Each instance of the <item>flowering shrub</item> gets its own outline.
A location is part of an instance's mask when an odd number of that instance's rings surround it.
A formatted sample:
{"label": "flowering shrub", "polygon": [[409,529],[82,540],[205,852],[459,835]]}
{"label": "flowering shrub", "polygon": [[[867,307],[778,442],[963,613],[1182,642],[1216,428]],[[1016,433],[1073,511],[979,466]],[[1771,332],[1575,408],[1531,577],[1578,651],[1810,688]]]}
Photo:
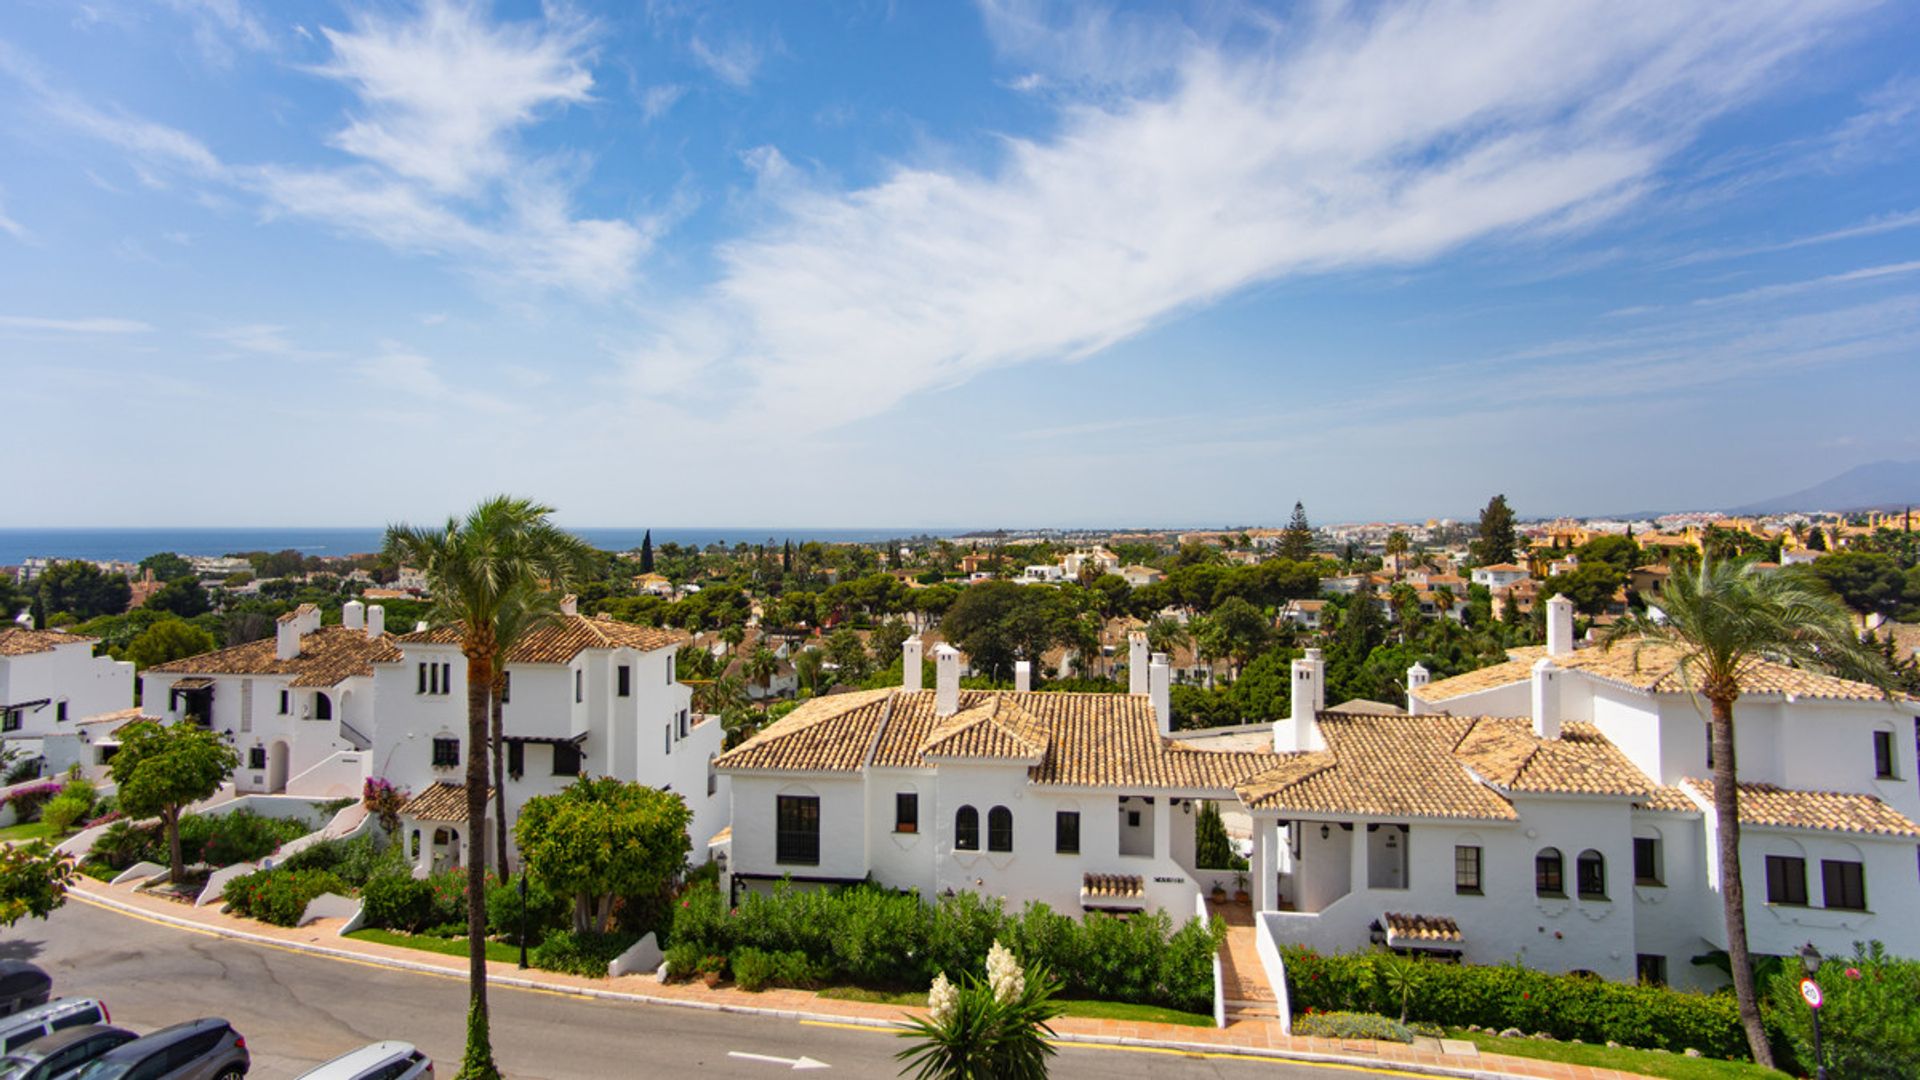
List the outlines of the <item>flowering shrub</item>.
{"label": "flowering shrub", "polygon": [[963,984],[955,984],[943,973],[935,976],[928,997],[929,1012],[926,1018],[909,1018],[900,1034],[914,1043],[895,1055],[919,1080],[1001,1080],[1031,1080],[1047,1076],[1049,1058],[1056,1052],[1048,1040],[1053,1034],[1048,1022],[1065,1011],[1052,997],[1058,986],[1042,966],[1027,972],[1007,947],[995,940],[988,949],[985,982],[970,974],[963,975]]}
{"label": "flowering shrub", "polygon": [[[1823,1043],[1829,1074],[1837,1080],[1887,1080],[1920,1076],[1920,995],[1920,961],[1889,958],[1880,942],[1857,945],[1854,957],[1828,959],[1815,976],[1825,995],[1821,1015]],[[1815,1072],[1809,1011],[1799,994],[1797,978],[1776,978],[1768,997],[1805,1074]]]}
{"label": "flowering shrub", "polygon": [[313,898],[326,893],[347,894],[350,888],[334,874],[317,870],[268,870],[260,871],[230,880],[223,889],[222,898],[235,913],[280,926],[295,926]]}
{"label": "flowering shrub", "polygon": [[1558,1039],[1680,1051],[1692,1047],[1711,1057],[1746,1059],[1747,1048],[1733,996],[1682,992],[1662,987],[1546,973],[1515,966],[1455,965],[1416,960],[1418,972],[1411,985],[1395,984],[1380,954],[1323,954],[1297,946],[1282,946],[1290,1002],[1297,1011],[1381,1013],[1404,1013],[1409,1020],[1546,1032]]}
{"label": "flowering shrub", "polygon": [[[224,815],[191,815],[181,819],[180,828],[183,856],[188,863],[202,862],[218,867],[259,860],[273,854],[279,847],[312,831],[312,827],[303,820],[266,817],[247,810],[240,810]],[[156,852],[154,861],[166,862],[163,839],[163,850]]]}
{"label": "flowering shrub", "polygon": [[408,799],[408,792],[379,777],[369,777],[363,784],[362,803],[377,819],[382,828],[390,834],[397,828],[399,823],[398,812]]}
{"label": "flowering shrub", "polygon": [[9,793],[6,798],[6,805],[13,807],[18,822],[25,823],[38,820],[43,805],[61,793],[63,785],[60,781],[50,780],[17,789]]}
{"label": "flowering shrub", "polygon": [[1346,1039],[1371,1039],[1403,1043],[1412,1043],[1413,1033],[1409,1028],[1385,1016],[1367,1013],[1337,1012],[1310,1012],[1295,1019],[1293,1026],[1293,1035]]}

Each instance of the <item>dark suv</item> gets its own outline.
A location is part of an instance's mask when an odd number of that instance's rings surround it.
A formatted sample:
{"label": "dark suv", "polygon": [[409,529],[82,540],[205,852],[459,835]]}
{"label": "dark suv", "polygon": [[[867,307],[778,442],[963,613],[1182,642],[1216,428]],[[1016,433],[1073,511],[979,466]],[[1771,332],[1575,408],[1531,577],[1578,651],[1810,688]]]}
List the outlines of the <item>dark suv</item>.
{"label": "dark suv", "polygon": [[171,1026],[118,1047],[73,1074],[73,1080],[240,1080],[250,1069],[250,1059],[244,1039],[224,1019],[206,1018]]}

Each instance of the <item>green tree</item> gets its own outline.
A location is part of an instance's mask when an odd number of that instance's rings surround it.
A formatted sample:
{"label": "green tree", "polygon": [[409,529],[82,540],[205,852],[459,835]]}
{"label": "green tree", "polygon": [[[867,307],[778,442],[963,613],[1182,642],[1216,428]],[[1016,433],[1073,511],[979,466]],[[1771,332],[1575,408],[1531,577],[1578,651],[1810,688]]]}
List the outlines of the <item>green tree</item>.
{"label": "green tree", "polygon": [[190,618],[207,613],[213,608],[206,592],[195,579],[189,577],[173,581],[165,585],[149,598],[144,606],[176,615],[182,618]]}
{"label": "green tree", "polygon": [[1514,515],[1504,495],[1500,494],[1493,497],[1480,514],[1477,536],[1470,545],[1471,556],[1475,563],[1483,566],[1514,561],[1518,545]]}
{"label": "green tree", "polygon": [[841,628],[827,637],[825,645],[826,659],[836,665],[838,681],[856,682],[863,678],[870,664],[870,657],[857,632],[849,628]]}
{"label": "green tree", "polygon": [[581,777],[559,794],[530,798],[523,807],[514,830],[527,871],[554,893],[574,896],[574,931],[606,933],[616,898],[659,896],[686,867],[690,846],[687,831],[692,816],[680,795],[643,785],[606,778]]}
{"label": "green tree", "polygon": [[179,832],[179,821],[187,807],[216,793],[238,765],[238,754],[216,733],[186,722],[165,726],[149,721],[136,721],[120,731],[121,746],[108,766],[118,790],[118,808],[130,817],[159,817],[168,839],[171,882],[183,880],[185,867]]}
{"label": "green tree", "polygon": [[1211,800],[1202,800],[1194,820],[1195,836],[1195,866],[1200,869],[1235,869],[1235,857],[1217,803]]}
{"label": "green tree", "polygon": [[1862,614],[1878,614],[1894,618],[1905,604],[1906,581],[1897,562],[1891,556],[1877,553],[1860,553],[1844,551],[1825,555],[1810,565],[1811,572],[1829,588],[1849,607]]}
{"label": "green tree", "polygon": [[170,582],[193,574],[192,566],[184,557],[172,552],[161,552],[150,555],[137,564],[142,571],[151,571],[155,579],[162,582]]}
{"label": "green tree", "polygon": [[1192,638],[1187,628],[1176,619],[1170,616],[1160,616],[1148,623],[1145,629],[1150,650],[1173,657],[1179,649],[1193,646]]}
{"label": "green tree", "polygon": [[644,574],[654,572],[654,556],[650,528],[644,532],[640,553],[640,572]]}
{"label": "green tree", "polygon": [[967,654],[973,666],[986,672],[991,679],[1010,679],[1014,661],[1024,658],[1037,663],[1046,650],[1068,638],[1076,613],[1060,590],[993,580],[970,587],[955,601],[942,622],[947,639]]}
{"label": "green tree", "polygon": [[1604,564],[1611,567],[1623,577],[1640,564],[1643,553],[1637,542],[1626,536],[1604,535],[1594,539],[1576,549],[1575,554],[1582,566]]}
{"label": "green tree", "polygon": [[823,690],[823,667],[825,660],[823,653],[816,649],[804,649],[794,656],[793,661],[797,679],[802,689],[808,694],[818,696]]}
{"label": "green tree", "polygon": [[1307,561],[1313,557],[1314,534],[1309,522],[1302,502],[1296,501],[1290,520],[1280,540],[1279,553],[1282,558],[1295,561]]}
{"label": "green tree", "polygon": [[779,660],[773,650],[763,644],[758,646],[743,659],[743,670],[748,679],[759,686],[764,693],[770,690],[771,681],[779,671]]}
{"label": "green tree", "polygon": [[[525,499],[497,495],[479,504],[463,519],[449,519],[441,529],[395,525],[386,530],[385,553],[401,564],[420,568],[435,602],[431,621],[457,629],[467,668],[467,836],[484,837],[487,809],[489,719],[494,667],[500,648],[499,632],[502,609],[524,591],[544,586],[564,590],[591,571],[593,552],[584,542],[550,524],[551,508]],[[500,1075],[491,1055],[486,987],[485,860],[473,858],[467,868],[467,899],[470,1001],[467,1045],[458,1080],[492,1080]]]}
{"label": "green tree", "polygon": [[1263,653],[1246,666],[1226,693],[1242,723],[1270,722],[1290,715],[1291,701],[1291,661],[1301,654],[1297,649],[1275,649]]}
{"label": "green tree", "polygon": [[0,622],[11,623],[14,618],[29,602],[28,595],[19,588],[14,578],[9,574],[0,574]]}
{"label": "green tree", "polygon": [[914,634],[912,628],[905,620],[896,618],[884,621],[871,633],[869,647],[873,656],[877,662],[890,663],[892,659],[901,655],[903,643]]}
{"label": "green tree", "polygon": [[1808,550],[1816,552],[1826,552],[1828,548],[1828,543],[1824,532],[1820,527],[1816,526],[1811,528],[1806,540],[1806,546]]}
{"label": "green tree", "polygon": [[71,856],[58,852],[45,840],[36,840],[29,843],[0,847],[0,925],[10,927],[26,916],[45,920],[52,911],[64,905],[67,892],[74,878],[74,862]]}
{"label": "green tree", "polygon": [[1774,1061],[1759,1009],[1749,948],[1741,864],[1734,707],[1756,665],[1764,661],[1787,662],[1887,686],[1890,680],[1878,654],[1855,637],[1847,610],[1827,592],[1794,575],[1759,572],[1744,564],[1707,558],[1696,572],[1671,574],[1645,613],[1631,614],[1610,627],[1603,641],[1604,648],[1629,647],[1637,655],[1648,646],[1673,650],[1684,685],[1707,700],[1719,867],[1730,968],[1740,1015],[1754,1061],[1770,1068]]}
{"label": "green tree", "polygon": [[216,641],[210,633],[179,618],[167,618],[154,624],[134,638],[126,647],[124,658],[134,663],[137,670],[144,670],[154,665],[211,652],[216,648]]}
{"label": "green tree", "polygon": [[1608,562],[1583,563],[1568,572],[1548,579],[1542,591],[1544,596],[1564,595],[1573,602],[1577,611],[1588,616],[1604,613],[1613,603],[1616,595],[1626,579],[1626,575]]}
{"label": "green tree", "polygon": [[1390,532],[1385,542],[1385,553],[1390,556],[1404,554],[1410,551],[1411,547],[1410,538],[1406,532],[1397,529]]}
{"label": "green tree", "polygon": [[1211,615],[1212,622],[1225,636],[1226,654],[1233,662],[1235,679],[1248,663],[1264,649],[1271,635],[1271,626],[1267,617],[1247,601],[1239,597],[1231,597],[1219,605]]}
{"label": "green tree", "polygon": [[109,574],[89,562],[65,561],[52,563],[36,580],[37,596],[49,615],[66,613],[79,622],[102,615],[123,613],[131,601],[131,587],[124,574]]}

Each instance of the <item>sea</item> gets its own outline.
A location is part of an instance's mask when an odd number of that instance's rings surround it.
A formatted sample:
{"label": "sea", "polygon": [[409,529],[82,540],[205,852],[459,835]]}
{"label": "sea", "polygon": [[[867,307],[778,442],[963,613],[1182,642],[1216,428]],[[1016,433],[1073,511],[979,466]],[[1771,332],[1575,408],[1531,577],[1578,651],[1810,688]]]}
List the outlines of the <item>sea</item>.
{"label": "sea", "polygon": [[[288,527],[284,528],[50,528],[36,529],[0,528],[0,566],[17,566],[31,557],[136,562],[154,553],[171,552],[185,556],[217,556],[240,552],[296,550],[308,555],[331,557],[378,551],[385,531],[379,527]],[[925,534],[925,529],[821,529],[668,527],[651,529],[656,548],[668,542],[701,547],[717,542],[722,545],[818,541],[826,543],[871,543]],[[647,530],[639,527],[584,527],[569,530],[602,550],[623,551],[638,548]]]}

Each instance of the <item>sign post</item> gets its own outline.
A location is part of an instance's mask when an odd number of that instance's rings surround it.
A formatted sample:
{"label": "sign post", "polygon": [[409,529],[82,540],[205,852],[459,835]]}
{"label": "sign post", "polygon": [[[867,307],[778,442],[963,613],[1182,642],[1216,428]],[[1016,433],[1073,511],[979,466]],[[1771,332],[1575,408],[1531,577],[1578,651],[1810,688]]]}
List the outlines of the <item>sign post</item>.
{"label": "sign post", "polygon": [[1823,994],[1817,982],[1810,976],[1803,979],[1800,984],[1800,993],[1809,1006],[1812,1029],[1812,1040],[1816,1057],[1817,1073],[1817,1080],[1827,1080],[1827,1071],[1825,1066],[1821,1035],[1819,1014],[1823,1004]]}

